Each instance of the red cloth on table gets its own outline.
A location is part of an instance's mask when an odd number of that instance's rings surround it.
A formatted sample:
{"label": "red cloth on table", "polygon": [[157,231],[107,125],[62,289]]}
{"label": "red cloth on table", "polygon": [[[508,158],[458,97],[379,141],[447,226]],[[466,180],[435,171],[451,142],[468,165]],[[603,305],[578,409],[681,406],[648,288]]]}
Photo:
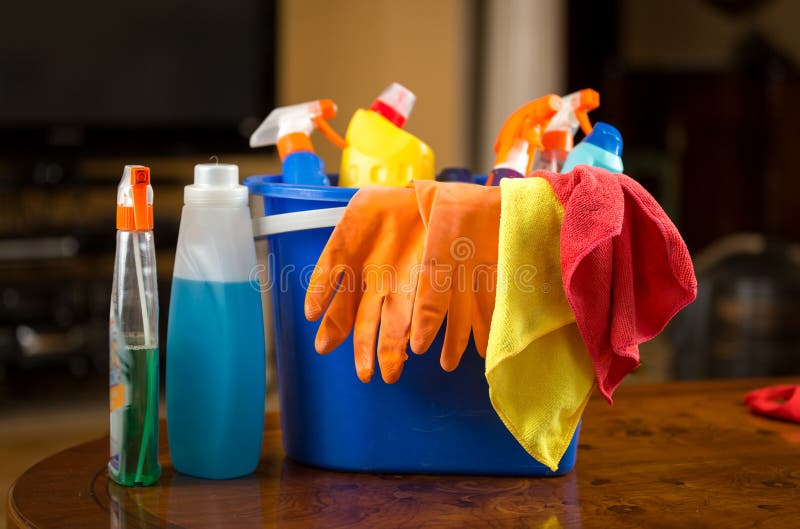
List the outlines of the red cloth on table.
{"label": "red cloth on table", "polygon": [[593,361],[599,390],[611,405],[613,392],[625,376],[640,365],[638,345],[656,336],[677,312],[696,298],[697,284],[689,252],[677,229],[651,195],[635,181],[623,174],[614,174],[599,168],[580,165],[567,174],[543,172],[534,174],[548,180],[565,208],[560,241],[563,288],[576,318],[576,322]]}
{"label": "red cloth on table", "polygon": [[751,411],[756,414],[793,422],[800,423],[800,385],[778,385],[755,390],[748,393],[745,398],[745,402]]}

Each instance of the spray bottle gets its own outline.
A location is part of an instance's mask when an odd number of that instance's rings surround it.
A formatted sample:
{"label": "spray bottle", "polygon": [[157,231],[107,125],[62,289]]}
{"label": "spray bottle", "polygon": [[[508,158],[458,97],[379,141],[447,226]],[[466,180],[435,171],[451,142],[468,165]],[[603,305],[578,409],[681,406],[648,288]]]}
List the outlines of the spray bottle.
{"label": "spray bottle", "polygon": [[624,170],[622,160],[623,142],[621,134],[616,128],[609,124],[601,122],[597,122],[592,130],[568,155],[561,171],[563,173],[569,172],[576,166],[580,164],[600,167],[614,173],[620,173]]}
{"label": "spray bottle", "polygon": [[403,187],[411,183],[415,179],[434,180],[434,153],[428,145],[413,135],[402,129],[415,103],[415,95],[408,89],[397,83],[393,83],[381,93],[368,110],[358,109],[354,114],[349,124],[345,138],[347,145],[343,152],[339,182],[339,186],[356,187],[373,184]]}
{"label": "spray bottle", "polygon": [[228,479],[252,473],[259,462],[263,432],[265,396],[265,357],[261,296],[254,274],[257,264],[246,186],[239,185],[238,166],[230,164],[200,164],[195,166],[194,184],[186,186],[174,266],[167,335],[166,398],[170,455],[175,469],[182,473],[209,479]]}
{"label": "spray bottle", "polygon": [[524,177],[528,172],[532,163],[536,150],[542,148],[542,132],[562,106],[561,98],[553,93],[527,103],[513,112],[502,126],[494,147],[496,155],[495,165],[487,180],[486,185],[499,185],[499,179],[507,177]]}
{"label": "spray bottle", "polygon": [[336,104],[328,98],[274,109],[250,137],[250,147],[254,148],[276,144],[282,164],[283,183],[329,186],[330,182],[326,174],[323,161],[314,151],[310,136],[314,129],[319,129],[336,147],[345,148],[345,141],[328,125],[327,120],[336,116]]}
{"label": "spray bottle", "polygon": [[110,478],[121,485],[132,486],[146,486],[157,482],[161,472],[158,460],[159,368],[157,276],[153,234],[153,196],[149,168],[141,166],[126,166],[118,188],[117,201],[117,240],[110,307],[110,456],[108,468]]}
{"label": "spray bottle", "polygon": [[593,89],[584,89],[562,97],[562,107],[549,122],[542,135],[542,149],[537,155],[532,166],[532,170],[542,169],[554,172],[560,172],[568,154],[573,147],[575,133],[580,126],[586,136],[593,130],[588,117],[588,112],[599,107],[599,94]]}

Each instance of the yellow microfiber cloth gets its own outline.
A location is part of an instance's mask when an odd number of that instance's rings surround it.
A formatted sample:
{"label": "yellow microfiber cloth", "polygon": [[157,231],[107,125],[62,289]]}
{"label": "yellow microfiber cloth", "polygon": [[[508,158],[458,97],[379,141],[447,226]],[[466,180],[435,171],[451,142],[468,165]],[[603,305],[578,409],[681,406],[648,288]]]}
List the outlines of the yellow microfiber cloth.
{"label": "yellow microfiber cloth", "polygon": [[501,211],[498,256],[497,289],[486,358],[486,370],[491,402],[508,429],[529,454],[555,472],[571,440],[594,385],[594,369],[562,287],[560,252],[560,235],[564,209],[550,185],[544,178],[501,179]]}

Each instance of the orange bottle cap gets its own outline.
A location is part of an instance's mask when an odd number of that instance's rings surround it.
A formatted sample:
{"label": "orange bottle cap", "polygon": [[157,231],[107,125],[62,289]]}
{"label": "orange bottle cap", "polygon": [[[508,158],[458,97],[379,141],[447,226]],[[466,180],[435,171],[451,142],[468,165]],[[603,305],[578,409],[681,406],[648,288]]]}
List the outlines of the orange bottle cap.
{"label": "orange bottle cap", "polygon": [[278,140],[277,145],[278,152],[281,160],[290,154],[297,152],[314,152],[313,146],[309,137],[309,136],[301,132],[294,132],[285,135]]}
{"label": "orange bottle cap", "polygon": [[572,149],[573,145],[573,137],[570,131],[558,129],[544,132],[542,136],[542,141],[543,149],[548,150],[561,150],[568,151]]}

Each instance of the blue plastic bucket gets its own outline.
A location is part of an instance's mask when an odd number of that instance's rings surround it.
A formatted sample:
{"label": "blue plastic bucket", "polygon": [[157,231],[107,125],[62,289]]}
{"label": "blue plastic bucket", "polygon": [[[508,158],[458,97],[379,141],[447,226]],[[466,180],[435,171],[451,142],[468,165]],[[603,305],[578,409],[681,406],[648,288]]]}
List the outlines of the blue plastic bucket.
{"label": "blue plastic bucket", "polygon": [[[265,217],[256,221],[256,233],[267,234],[269,272],[275,334],[282,433],[285,453],[292,459],[305,464],[337,470],[394,473],[437,473],[548,476],[567,474],[575,466],[578,428],[555,473],[532,458],[507,430],[490,403],[483,361],[471,341],[456,371],[448,373],[439,366],[443,329],[426,355],[410,354],[398,383],[386,385],[378,374],[366,385],[358,380],[354,366],[352,336],[328,355],[316,354],[313,344],[319,323],[306,321],[303,310],[307,280],[332,231],[336,217],[357,190],[353,188],[305,186],[274,183],[274,177],[255,176],[244,180],[252,194],[263,197]],[[307,230],[309,214],[324,220],[311,222]],[[316,213],[291,214],[319,209]]]}

